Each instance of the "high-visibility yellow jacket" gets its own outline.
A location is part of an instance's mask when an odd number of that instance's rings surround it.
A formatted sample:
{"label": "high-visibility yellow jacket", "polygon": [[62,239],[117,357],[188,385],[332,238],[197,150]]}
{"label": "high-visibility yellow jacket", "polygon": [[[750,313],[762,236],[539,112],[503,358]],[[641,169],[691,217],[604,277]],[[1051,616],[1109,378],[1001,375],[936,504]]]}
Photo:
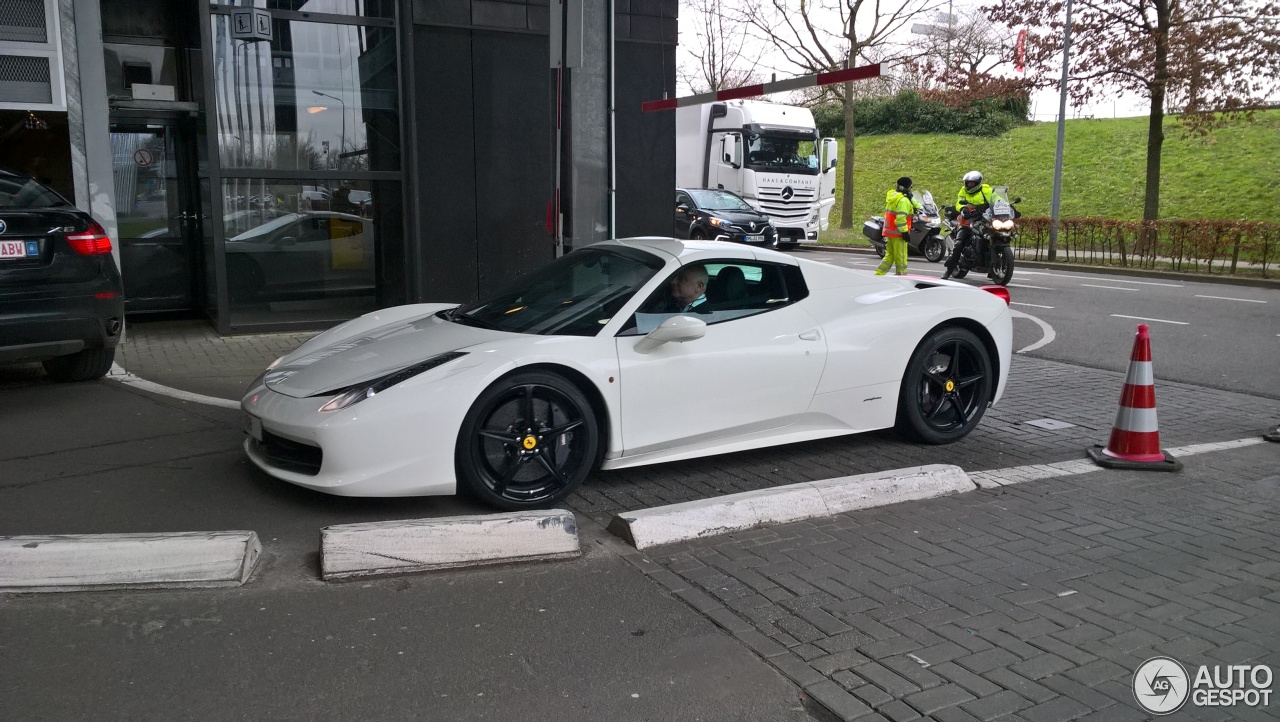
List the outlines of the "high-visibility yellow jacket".
{"label": "high-visibility yellow jacket", "polygon": [[980,187],[970,194],[963,185],[959,191],[955,208],[958,211],[963,210],[964,207],[971,204],[977,206],[988,205],[992,202],[993,196],[993,192],[991,186],[984,183]]}
{"label": "high-visibility yellow jacket", "polygon": [[886,193],[884,236],[889,237],[900,237],[909,232],[912,226],[913,214],[922,208],[921,204],[895,189],[891,189]]}

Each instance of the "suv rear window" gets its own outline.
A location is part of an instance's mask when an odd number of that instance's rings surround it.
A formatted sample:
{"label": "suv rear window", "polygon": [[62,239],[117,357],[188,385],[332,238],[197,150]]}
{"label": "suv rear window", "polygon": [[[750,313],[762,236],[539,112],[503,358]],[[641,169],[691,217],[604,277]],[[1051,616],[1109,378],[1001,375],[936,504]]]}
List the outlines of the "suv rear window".
{"label": "suv rear window", "polygon": [[70,204],[55,192],[33,180],[16,176],[0,176],[0,209],[22,209],[65,207]]}

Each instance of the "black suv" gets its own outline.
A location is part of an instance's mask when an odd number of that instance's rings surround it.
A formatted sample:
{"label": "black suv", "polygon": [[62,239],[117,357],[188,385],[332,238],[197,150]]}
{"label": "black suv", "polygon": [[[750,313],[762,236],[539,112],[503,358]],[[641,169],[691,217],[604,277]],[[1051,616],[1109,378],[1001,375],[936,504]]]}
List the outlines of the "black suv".
{"label": "black suv", "polygon": [[721,189],[676,189],[675,229],[677,236],[697,240],[707,239],[714,240],[720,236],[727,236],[727,240],[760,245],[767,244],[772,245],[776,240],[776,231],[768,216],[756,210],[737,194]]}
{"label": "black suv", "polygon": [[40,360],[50,377],[58,381],[85,381],[100,378],[110,370],[124,321],[124,303],[120,273],[111,253],[112,243],[102,226],[57,193],[25,175],[0,169],[0,364]]}

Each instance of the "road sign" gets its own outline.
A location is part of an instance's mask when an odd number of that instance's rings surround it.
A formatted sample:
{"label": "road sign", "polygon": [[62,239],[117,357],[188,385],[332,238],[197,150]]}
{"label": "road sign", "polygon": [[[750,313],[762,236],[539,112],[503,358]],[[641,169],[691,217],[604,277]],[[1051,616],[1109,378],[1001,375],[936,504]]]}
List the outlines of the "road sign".
{"label": "road sign", "polygon": [[251,9],[236,10],[232,11],[232,38],[236,39],[256,41],[270,41],[272,37],[272,17],[269,11],[255,8]]}

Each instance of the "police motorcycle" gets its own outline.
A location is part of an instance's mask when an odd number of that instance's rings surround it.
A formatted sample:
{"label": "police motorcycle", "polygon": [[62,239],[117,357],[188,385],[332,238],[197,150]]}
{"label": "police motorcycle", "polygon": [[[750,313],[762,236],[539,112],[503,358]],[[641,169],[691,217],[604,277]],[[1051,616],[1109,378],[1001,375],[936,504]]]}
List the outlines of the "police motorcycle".
{"label": "police motorcycle", "polygon": [[1007,186],[997,186],[992,189],[991,203],[984,207],[969,204],[959,211],[952,207],[947,207],[946,216],[953,231],[952,238],[956,237],[961,229],[968,228],[971,235],[969,242],[963,244],[956,242],[947,261],[947,269],[941,278],[963,279],[971,270],[987,271],[993,283],[1005,286],[1012,277],[1014,266],[1013,240],[1017,237],[1015,220],[1022,214],[1014,207],[1022,198],[1009,199]]}
{"label": "police motorcycle", "polygon": [[[943,225],[938,207],[931,193],[926,190],[921,192],[920,201],[923,210],[915,214],[911,229],[907,236],[908,252],[921,254],[930,262],[939,262],[950,250],[951,238],[943,239],[942,234]],[[883,258],[885,254],[886,242],[883,235],[884,215],[870,217],[863,225],[862,233],[870,241],[878,256]]]}

